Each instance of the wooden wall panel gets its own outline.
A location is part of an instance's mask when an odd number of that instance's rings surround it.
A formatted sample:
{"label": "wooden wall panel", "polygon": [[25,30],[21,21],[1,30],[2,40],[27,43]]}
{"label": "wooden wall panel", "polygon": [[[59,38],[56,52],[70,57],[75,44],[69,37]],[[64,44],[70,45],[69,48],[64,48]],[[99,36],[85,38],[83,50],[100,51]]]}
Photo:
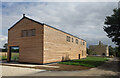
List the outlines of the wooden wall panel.
{"label": "wooden wall panel", "polygon": [[[85,44],[85,45],[81,45],[80,41],[81,42],[82,41],[83,43],[83,40],[77,38],[62,32],[52,28],[45,25],[44,26],[44,63],[56,62],[61,61],[65,59],[77,59],[79,58],[78,55],[81,54],[81,58],[85,58],[86,57],[86,43],[84,40]],[[74,38],[74,42],[70,41],[72,42],[67,42],[66,40],[66,36],[71,36],[69,37]],[[78,39],[79,43],[77,44],[75,43],[75,39]],[[82,57],[82,50],[84,54]]]}
{"label": "wooden wall panel", "polygon": [[[18,24],[8,31],[8,47],[13,46],[18,46],[20,47],[19,52],[19,62],[23,62],[34,63],[43,63],[43,26],[30,20],[26,18],[22,19],[24,20],[20,20],[22,21],[18,23]],[[36,36],[26,37],[21,37],[21,31],[24,30],[28,30],[30,29],[36,29]],[[8,52],[8,58],[9,56],[9,50]],[[9,62],[9,59],[8,60]]]}
{"label": "wooden wall panel", "polygon": [[[24,18],[24,19],[11,29],[8,32],[8,47],[13,46],[18,46],[20,47],[19,52],[19,62],[37,63],[45,63],[56,62],[69,59],[76,59],[80,58],[77,56],[80,54],[81,56],[79,57],[84,58],[86,57],[86,43],[85,41],[77,38],[68,34],[62,32],[45,25],[43,26],[26,18]],[[24,30],[28,30],[30,29],[36,29],[36,36],[26,37],[21,37],[21,31]],[[71,36],[69,37],[74,38],[74,42],[71,41],[69,42],[66,41],[66,36]],[[79,43],[78,44],[76,44],[75,39],[78,39]],[[81,42],[83,42],[84,41],[85,43],[85,45],[81,45],[80,41]],[[9,58],[9,49],[8,51],[8,58]],[[82,50],[83,52],[83,57],[82,54]],[[9,59],[6,60],[10,61],[9,60]]]}

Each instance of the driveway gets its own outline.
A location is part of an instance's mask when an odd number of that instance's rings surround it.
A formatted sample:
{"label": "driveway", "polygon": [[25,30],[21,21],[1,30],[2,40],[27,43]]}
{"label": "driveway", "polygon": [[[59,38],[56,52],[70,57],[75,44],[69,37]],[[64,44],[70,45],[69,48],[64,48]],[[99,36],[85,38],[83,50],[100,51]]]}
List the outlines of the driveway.
{"label": "driveway", "polygon": [[2,67],[3,69],[2,75],[5,76],[116,76],[120,75],[120,66],[119,59],[117,58],[111,58],[113,59],[109,59],[111,60],[107,62],[103,64],[103,65],[96,68],[92,68],[88,70],[78,71],[47,71],[38,69],[26,68],[14,67],[8,66],[4,66]]}

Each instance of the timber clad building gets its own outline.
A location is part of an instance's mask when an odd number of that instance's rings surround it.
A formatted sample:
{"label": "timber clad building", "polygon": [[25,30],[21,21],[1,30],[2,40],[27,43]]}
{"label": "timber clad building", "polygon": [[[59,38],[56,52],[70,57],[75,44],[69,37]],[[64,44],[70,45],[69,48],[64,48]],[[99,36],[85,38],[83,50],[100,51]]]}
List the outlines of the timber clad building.
{"label": "timber clad building", "polygon": [[23,14],[23,18],[20,20],[13,26],[9,29],[8,30],[8,59],[7,57],[8,62],[11,61],[11,47],[19,46],[19,62],[34,63],[38,63],[43,64],[47,63],[56,62],[73,59],[78,59],[87,57],[86,56],[86,41],[70,34],[55,28],[46,24],[38,22],[29,18],[24,15]]}

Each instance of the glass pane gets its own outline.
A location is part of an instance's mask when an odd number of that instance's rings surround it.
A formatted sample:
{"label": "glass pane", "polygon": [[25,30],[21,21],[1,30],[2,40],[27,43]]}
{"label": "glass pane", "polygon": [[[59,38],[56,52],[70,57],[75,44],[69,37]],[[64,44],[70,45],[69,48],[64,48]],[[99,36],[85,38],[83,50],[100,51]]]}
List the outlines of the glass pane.
{"label": "glass pane", "polygon": [[36,33],[35,29],[32,29],[32,36],[35,36],[35,31]]}
{"label": "glass pane", "polygon": [[32,36],[32,30],[28,30],[28,36]]}
{"label": "glass pane", "polygon": [[19,53],[13,52],[11,54],[11,61],[18,61],[19,57]]}
{"label": "glass pane", "polygon": [[18,61],[19,59],[19,47],[11,47],[11,61]]}

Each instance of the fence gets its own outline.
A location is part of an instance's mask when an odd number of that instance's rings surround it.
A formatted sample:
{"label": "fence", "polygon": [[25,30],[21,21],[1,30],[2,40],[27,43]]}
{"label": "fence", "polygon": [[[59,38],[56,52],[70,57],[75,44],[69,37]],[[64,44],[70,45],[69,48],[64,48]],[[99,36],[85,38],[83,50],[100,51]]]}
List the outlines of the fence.
{"label": "fence", "polygon": [[7,52],[0,52],[0,56],[5,56],[6,57],[7,56]]}

